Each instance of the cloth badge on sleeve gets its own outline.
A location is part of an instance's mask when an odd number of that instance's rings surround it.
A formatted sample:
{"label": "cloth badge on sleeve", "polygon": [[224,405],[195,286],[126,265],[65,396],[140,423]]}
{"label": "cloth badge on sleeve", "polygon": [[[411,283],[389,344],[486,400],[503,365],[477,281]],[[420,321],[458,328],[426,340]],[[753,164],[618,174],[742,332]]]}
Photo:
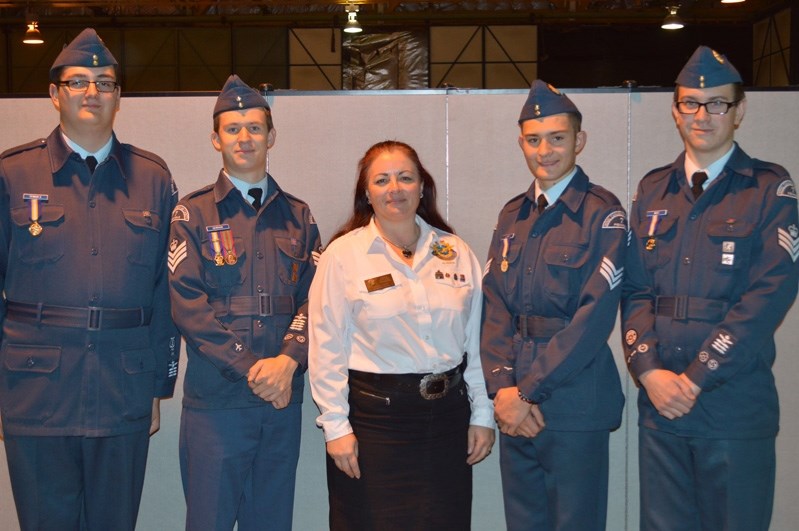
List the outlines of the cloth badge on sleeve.
{"label": "cloth badge on sleeve", "polygon": [[721,331],[717,335],[715,339],[711,343],[711,347],[722,356],[726,356],[729,349],[734,346],[735,340],[732,335],[726,332]]}
{"label": "cloth badge on sleeve", "polygon": [[313,250],[311,253],[312,262],[314,266],[318,266],[318,263],[321,257],[322,251],[321,246],[319,250]]}
{"label": "cloth badge on sleeve", "polygon": [[633,329],[630,329],[625,332],[625,341],[628,346],[632,346],[637,340],[638,339],[638,335],[637,331]]}
{"label": "cloth badge on sleeve", "polygon": [[795,186],[791,179],[787,179],[780,184],[777,190],[777,197],[785,197],[795,199],[797,199],[797,196]]}
{"label": "cloth badge on sleeve", "polygon": [[172,239],[169,246],[167,266],[171,274],[174,274],[179,264],[187,258],[187,241],[180,242],[176,239]]}
{"label": "cloth badge on sleeve", "polygon": [[188,222],[190,218],[188,210],[184,205],[177,205],[173,210],[170,223],[175,223],[173,222],[179,221]]}
{"label": "cloth badge on sleeve", "polygon": [[490,270],[493,260],[493,258],[489,258],[488,261],[487,261],[483,271],[483,278],[487,275]]}
{"label": "cloth badge on sleeve", "polygon": [[627,228],[626,217],[624,211],[618,210],[607,215],[602,224],[602,229],[617,229],[626,230]]}
{"label": "cloth badge on sleeve", "polygon": [[778,236],[778,243],[788,254],[794,263],[799,257],[799,228],[793,224],[789,226],[787,231],[782,228],[777,228]]}
{"label": "cloth badge on sleeve", "polygon": [[622,282],[624,268],[622,267],[617,269],[613,263],[606,257],[603,257],[599,270],[600,273],[608,283],[611,291],[617,287]]}
{"label": "cloth badge on sleeve", "polygon": [[305,328],[306,323],[308,318],[302,313],[297,313],[289,327],[289,329],[298,332],[302,332]]}

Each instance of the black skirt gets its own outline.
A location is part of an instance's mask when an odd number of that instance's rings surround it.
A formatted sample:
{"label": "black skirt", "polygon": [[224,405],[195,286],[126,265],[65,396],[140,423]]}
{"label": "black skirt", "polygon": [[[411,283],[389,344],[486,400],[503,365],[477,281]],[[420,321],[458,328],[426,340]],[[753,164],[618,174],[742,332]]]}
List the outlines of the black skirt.
{"label": "black skirt", "polygon": [[396,386],[392,376],[350,371],[349,382],[350,423],[358,440],[360,479],[351,479],[338,469],[331,458],[327,456],[327,473],[330,509],[330,527],[332,531],[469,531],[471,522],[472,470],[466,462],[470,406],[465,385],[462,378],[442,397],[428,400],[422,397],[417,386]]}

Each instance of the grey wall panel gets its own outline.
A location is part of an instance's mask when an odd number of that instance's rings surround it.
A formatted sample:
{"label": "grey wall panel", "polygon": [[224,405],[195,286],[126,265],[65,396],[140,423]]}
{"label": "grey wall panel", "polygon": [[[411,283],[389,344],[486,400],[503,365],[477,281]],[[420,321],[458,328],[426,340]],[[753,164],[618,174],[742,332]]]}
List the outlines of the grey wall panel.
{"label": "grey wall panel", "polygon": [[[399,139],[413,145],[438,183],[440,206],[461,236],[471,244],[481,262],[484,258],[498,211],[507,200],[529,187],[530,177],[517,143],[517,119],[526,91],[420,92],[394,93],[308,93],[278,92],[271,100],[278,137],[270,158],[270,170],[284,188],[310,203],[325,241],[345,219],[351,206],[357,161],[370,144],[385,139]],[[671,93],[630,93],[612,90],[575,92],[570,94],[582,111],[589,142],[578,161],[594,181],[612,190],[627,206],[639,180],[649,169],[672,161],[682,148],[670,114]],[[116,128],[119,139],[158,153],[168,162],[182,195],[215,180],[221,160],[210,144],[212,96],[124,97]],[[799,373],[799,310],[794,308],[777,334],[778,352],[776,371],[783,413],[778,445],[777,492],[772,530],[792,529],[799,516],[794,494],[799,488],[799,462],[794,456],[799,440],[799,389],[792,383]],[[158,531],[182,529],[184,509],[177,456],[181,380],[174,398],[162,405],[162,430],[153,439],[138,529]],[[795,123],[799,117],[799,92],[757,92],[749,94],[747,115],[737,137],[748,154],[781,163],[796,176],[799,170]],[[635,403],[636,390],[623,367],[618,330],[611,339],[628,398],[623,425],[611,436],[611,479],[608,529],[613,531],[638,529],[637,433]],[[328,527],[323,438],[314,425],[316,410],[307,392],[304,410],[302,453],[298,470],[295,528],[302,531],[322,531]],[[50,134],[58,119],[48,98],[0,100],[0,118],[6,126],[0,133],[0,150]],[[504,526],[496,451],[475,469],[474,530],[495,531]],[[0,446],[0,529],[17,529],[3,450]]]}

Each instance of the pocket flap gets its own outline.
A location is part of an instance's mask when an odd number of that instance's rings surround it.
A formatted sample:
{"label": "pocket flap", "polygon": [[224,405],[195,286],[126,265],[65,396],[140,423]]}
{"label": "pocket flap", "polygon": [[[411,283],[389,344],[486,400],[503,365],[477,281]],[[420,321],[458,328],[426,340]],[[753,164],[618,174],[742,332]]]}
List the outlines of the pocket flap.
{"label": "pocket flap", "polygon": [[128,224],[133,225],[134,227],[152,230],[159,232],[161,228],[161,220],[159,215],[155,212],[145,209],[122,209],[123,214]]}
{"label": "pocket flap", "polygon": [[547,264],[553,266],[576,268],[580,267],[588,260],[588,246],[568,245],[551,245],[544,250],[544,259]]}
{"label": "pocket flap", "polygon": [[52,373],[59,367],[60,363],[61,347],[53,346],[27,345],[16,345],[10,344],[6,346],[5,359],[5,366],[9,371],[18,372],[41,373]]}
{"label": "pocket flap", "polygon": [[[62,205],[52,205],[42,201],[39,206],[39,217],[38,222],[41,224],[52,224],[60,221],[64,218],[65,210]],[[21,226],[27,226],[31,224],[31,212],[29,204],[11,209],[11,216],[15,224]]]}
{"label": "pocket flap", "polygon": [[155,361],[153,351],[150,349],[140,349],[138,350],[134,350],[122,352],[122,362],[123,368],[127,374],[135,374],[147,372],[151,372],[155,370]]}

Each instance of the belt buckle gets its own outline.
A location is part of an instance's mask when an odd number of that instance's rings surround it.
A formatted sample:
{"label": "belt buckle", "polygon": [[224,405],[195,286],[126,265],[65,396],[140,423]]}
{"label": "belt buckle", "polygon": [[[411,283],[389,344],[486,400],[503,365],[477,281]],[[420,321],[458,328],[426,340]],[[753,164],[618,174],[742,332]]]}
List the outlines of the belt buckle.
{"label": "belt buckle", "polygon": [[270,294],[260,294],[258,302],[258,313],[260,317],[264,317],[271,316],[273,313],[272,302]]}
{"label": "belt buckle", "polygon": [[449,377],[444,373],[433,373],[424,376],[420,381],[419,387],[420,395],[426,400],[434,400],[443,397],[447,394],[449,386]]}
{"label": "belt buckle", "polygon": [[674,296],[674,304],[673,319],[678,320],[684,320],[687,318],[688,302],[688,297],[684,295],[680,296]]}
{"label": "belt buckle", "polygon": [[98,307],[93,307],[88,307],[87,322],[87,330],[92,331],[97,331],[101,330],[102,324],[102,308]]}

